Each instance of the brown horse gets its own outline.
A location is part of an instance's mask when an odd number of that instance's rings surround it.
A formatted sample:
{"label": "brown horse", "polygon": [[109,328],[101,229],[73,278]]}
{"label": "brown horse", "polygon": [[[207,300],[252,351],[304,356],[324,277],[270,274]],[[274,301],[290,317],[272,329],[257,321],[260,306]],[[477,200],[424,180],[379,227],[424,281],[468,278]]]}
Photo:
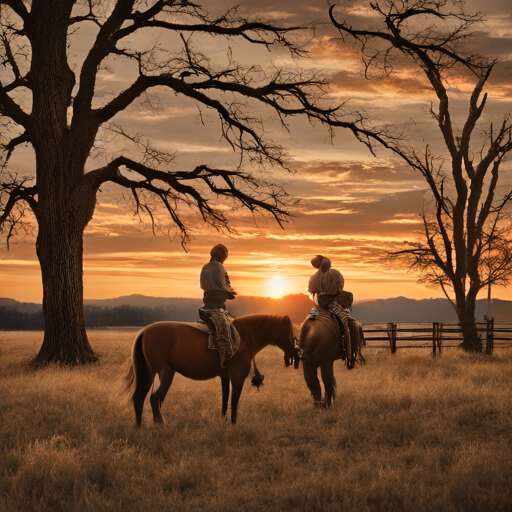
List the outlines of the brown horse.
{"label": "brown horse", "polygon": [[[342,356],[342,345],[339,324],[326,312],[314,320],[307,318],[301,327],[300,338],[300,344],[303,350],[303,370],[306,383],[316,404],[321,405],[322,392],[319,380],[317,375],[318,367],[320,367],[321,375],[325,390],[325,406],[330,407],[336,395],[336,382],[333,365],[334,361]],[[358,339],[363,345],[365,344],[362,326],[359,322],[355,321],[350,326],[352,340]],[[353,368],[353,362],[357,360],[363,365],[364,359],[360,353],[360,346],[352,346],[353,352],[349,362],[348,369]],[[357,330],[357,337],[355,332],[351,329]]]}
{"label": "brown horse", "polygon": [[[188,323],[176,322],[159,322],[150,325],[141,330],[135,338],[132,350],[131,363],[124,378],[126,392],[133,391],[132,399],[134,407],[137,427],[141,426],[144,401],[152,385],[153,387],[150,401],[155,423],[164,423],[160,407],[171,385],[176,372],[192,380],[206,380],[219,376],[222,384],[222,416],[226,415],[231,381],[231,423],[236,423],[238,403],[244,382],[250,371],[251,362],[256,354],[269,344],[278,346],[289,358],[295,354],[293,338],[292,324],[288,316],[254,315],[246,315],[232,321],[240,336],[240,347],[227,364],[225,368],[221,368],[218,351],[207,349],[207,333]],[[153,384],[154,378],[158,373],[160,382],[158,387]]]}

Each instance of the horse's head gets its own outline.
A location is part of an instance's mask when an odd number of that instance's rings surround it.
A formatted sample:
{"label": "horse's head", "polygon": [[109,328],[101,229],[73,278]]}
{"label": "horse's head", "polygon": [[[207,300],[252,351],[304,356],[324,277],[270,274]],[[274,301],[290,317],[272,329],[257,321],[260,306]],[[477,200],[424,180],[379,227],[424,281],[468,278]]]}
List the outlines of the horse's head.
{"label": "horse's head", "polygon": [[298,349],[298,344],[300,329],[296,326],[292,324],[293,348],[293,353],[292,355],[285,353],[284,358],[284,362],[286,367],[293,365],[295,369],[299,369],[300,359],[300,355]]}
{"label": "horse's head", "polygon": [[276,341],[276,345],[284,352],[284,361],[286,367],[290,366],[297,357],[297,351],[295,347],[295,335],[293,325],[289,317],[290,316],[284,316],[281,320],[280,324],[279,335]]}

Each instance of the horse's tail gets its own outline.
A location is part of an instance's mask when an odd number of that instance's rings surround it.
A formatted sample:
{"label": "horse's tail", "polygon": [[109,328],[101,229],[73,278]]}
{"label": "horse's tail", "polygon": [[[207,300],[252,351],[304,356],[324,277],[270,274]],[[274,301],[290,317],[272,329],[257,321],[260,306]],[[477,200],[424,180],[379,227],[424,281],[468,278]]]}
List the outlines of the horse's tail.
{"label": "horse's tail", "polygon": [[149,373],[149,367],[145,359],[142,349],[143,332],[142,331],[137,334],[133,344],[131,357],[127,359],[125,373],[122,379],[123,381],[120,393],[123,396],[131,398],[136,388],[137,380],[141,378],[141,373]]}
{"label": "horse's tail", "polygon": [[252,359],[252,360],[254,372],[254,375],[251,380],[252,385],[256,386],[259,392],[259,390],[260,386],[263,385],[264,375],[261,374],[258,369],[256,365],[255,358]]}

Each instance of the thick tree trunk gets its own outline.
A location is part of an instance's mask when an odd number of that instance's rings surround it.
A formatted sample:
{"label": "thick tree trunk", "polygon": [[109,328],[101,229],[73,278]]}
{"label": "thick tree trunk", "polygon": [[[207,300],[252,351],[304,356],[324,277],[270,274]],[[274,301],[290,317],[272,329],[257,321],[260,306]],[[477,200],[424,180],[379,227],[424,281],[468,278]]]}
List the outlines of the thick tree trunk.
{"label": "thick tree trunk", "polygon": [[30,21],[25,28],[32,47],[30,79],[36,86],[32,88],[33,98],[30,132],[36,158],[36,168],[38,199],[37,219],[39,228],[37,243],[37,252],[41,267],[43,286],[43,309],[45,325],[44,341],[40,351],[34,361],[34,365],[44,365],[52,362],[71,365],[90,363],[97,360],[88,342],[83,307],[83,232],[92,215],[95,202],[95,189],[85,190],[84,181],[84,164],[90,150],[96,127],[86,126],[72,138],[68,122],[68,112],[75,83],[75,75],[69,66],[67,52],[69,19],[75,2],[71,0],[33,0]]}
{"label": "thick tree trunk", "polygon": [[57,225],[40,222],[37,249],[42,272],[43,290],[43,309],[45,325],[45,332],[43,344],[33,363],[38,366],[54,363],[72,365],[92,363],[98,360],[91,347],[87,337],[83,305],[83,231],[72,219],[60,218]]}

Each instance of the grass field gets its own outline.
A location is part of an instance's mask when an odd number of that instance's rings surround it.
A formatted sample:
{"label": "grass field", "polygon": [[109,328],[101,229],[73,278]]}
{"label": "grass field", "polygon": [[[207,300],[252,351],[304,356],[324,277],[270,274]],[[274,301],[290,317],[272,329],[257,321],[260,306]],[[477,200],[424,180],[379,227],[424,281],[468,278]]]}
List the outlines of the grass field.
{"label": "grass field", "polygon": [[158,510],[187,511],[424,511],[512,511],[512,352],[499,350],[493,357],[463,355],[453,348],[434,360],[425,349],[402,351],[393,356],[366,350],[367,365],[349,372],[337,361],[338,399],[330,410],[314,409],[300,370],[284,369],[281,351],[271,346],[258,355],[258,364],[266,380],[260,393],[246,382],[239,406],[239,423],[234,427],[220,418],[220,381],[194,382],[178,377],[162,407],[166,425],[154,426],[146,405],[143,429],[135,430],[133,410],[116,397],[120,377],[135,331],[90,331],[90,342],[101,357],[101,364],[89,368],[29,370],[26,363],[37,351],[42,340],[42,332],[2,332],[0,344],[0,511],[135,511]]}

